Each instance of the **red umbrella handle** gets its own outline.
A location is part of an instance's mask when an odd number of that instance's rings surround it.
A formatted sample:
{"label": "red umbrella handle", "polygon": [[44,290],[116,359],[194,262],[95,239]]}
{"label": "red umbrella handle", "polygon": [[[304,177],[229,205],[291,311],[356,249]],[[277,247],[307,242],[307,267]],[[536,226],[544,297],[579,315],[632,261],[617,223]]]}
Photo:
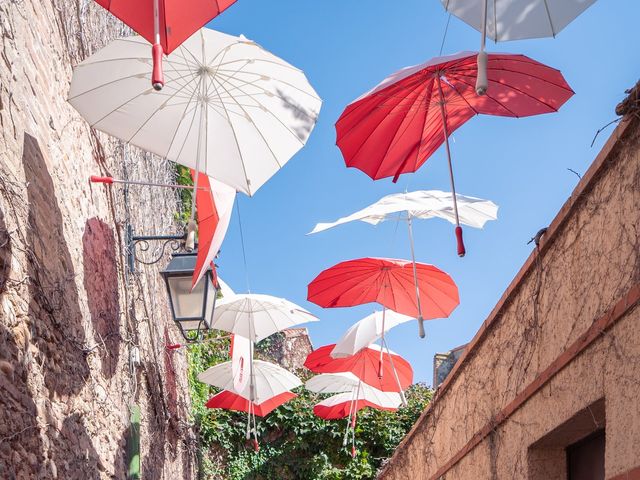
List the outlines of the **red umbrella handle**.
{"label": "red umbrella handle", "polygon": [[112,184],[113,182],[113,178],[111,177],[104,177],[92,175],[89,180],[93,183],[99,183]]}
{"label": "red umbrella handle", "polygon": [[459,257],[464,257],[466,253],[465,247],[464,245],[462,227],[460,226],[456,226],[455,230],[455,234],[457,239],[457,252]]}
{"label": "red umbrella handle", "polygon": [[252,438],[252,445],[255,452],[257,452],[261,449],[260,448],[258,441],[254,438],[253,440]]}
{"label": "red umbrella handle", "polygon": [[163,49],[161,44],[154,44],[152,48],[153,69],[152,76],[152,82],[153,88],[157,91],[161,91],[164,85],[163,68],[162,63]]}
{"label": "red umbrella handle", "polygon": [[351,454],[352,458],[355,458],[357,453],[355,446],[352,446]]}

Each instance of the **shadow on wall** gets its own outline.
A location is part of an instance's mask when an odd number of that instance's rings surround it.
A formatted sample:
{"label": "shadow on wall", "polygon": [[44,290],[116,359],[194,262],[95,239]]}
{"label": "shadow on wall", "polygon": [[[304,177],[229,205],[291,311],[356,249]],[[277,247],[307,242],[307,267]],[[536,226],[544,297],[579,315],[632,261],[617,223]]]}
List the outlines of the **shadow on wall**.
{"label": "shadow on wall", "polygon": [[89,374],[87,361],[83,349],[85,338],[73,266],[63,233],[62,215],[56,198],[53,183],[37,140],[25,133],[23,149],[23,164],[27,189],[29,211],[28,216],[28,275],[30,279],[29,294],[29,318],[34,342],[40,352],[35,360],[42,365],[45,384],[50,391],[62,395],[75,395],[81,390]]}
{"label": "shadow on wall", "polygon": [[5,224],[3,211],[0,209],[0,295],[5,291],[7,281],[9,277],[9,272],[11,264],[11,248],[10,237]]}
{"label": "shadow on wall", "polygon": [[28,387],[27,380],[29,359],[24,353],[28,345],[28,329],[23,325],[10,330],[0,322],[0,393],[0,439],[0,475],[1,479],[47,478],[47,475],[41,476],[46,470],[40,433],[36,418],[36,406]]}
{"label": "shadow on wall", "polygon": [[96,218],[91,218],[86,223],[82,240],[83,244],[84,285],[87,295],[88,305],[94,329],[94,340],[97,345],[102,363],[102,372],[105,377],[110,378],[115,374],[119,359],[121,339],[120,332],[120,313],[116,248],[115,241],[112,229],[104,222]]}
{"label": "shadow on wall", "polygon": [[160,480],[164,478],[164,465],[166,457],[165,449],[165,445],[176,446],[175,440],[173,443],[167,439],[167,414],[165,409],[163,392],[161,382],[161,377],[157,366],[152,362],[144,362],[144,372],[149,392],[149,401],[147,407],[146,414],[142,415],[143,422],[141,435],[154,440],[149,442],[147,451],[142,458],[142,478],[148,480]]}
{"label": "shadow on wall", "polygon": [[105,467],[101,462],[99,456],[94,447],[83,420],[81,414],[75,413],[65,419],[59,430],[50,427],[48,436],[51,440],[50,449],[50,455],[57,475],[50,478],[55,478],[92,480],[101,478],[100,472],[105,472]]}

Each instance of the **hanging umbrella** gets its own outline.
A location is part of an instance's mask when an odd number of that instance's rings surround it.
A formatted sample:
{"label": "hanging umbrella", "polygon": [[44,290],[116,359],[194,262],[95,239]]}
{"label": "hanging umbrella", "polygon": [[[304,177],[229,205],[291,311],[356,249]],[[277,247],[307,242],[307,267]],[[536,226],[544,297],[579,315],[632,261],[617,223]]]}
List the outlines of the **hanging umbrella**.
{"label": "hanging umbrella", "polygon": [[162,89],[164,82],[162,68],[162,54],[169,54],[195,32],[235,2],[236,0],[138,0],[134,2],[129,0],[94,0],[100,5],[109,11],[152,44],[153,71],[152,76],[152,85],[157,90]]}
{"label": "hanging umbrella", "polygon": [[242,391],[235,391],[233,369],[231,360],[211,367],[198,375],[198,380],[224,390],[229,390],[249,401],[246,435],[248,440],[252,430],[254,434],[254,449],[258,449],[255,415],[256,415],[255,405],[259,405],[302,384],[298,377],[278,365],[250,358],[250,366],[249,381]]}
{"label": "hanging umbrella", "polygon": [[396,411],[402,402],[406,403],[403,397],[393,392],[382,392],[371,387],[365,388],[365,384],[359,382],[352,392],[346,393],[340,393],[324,400],[315,405],[313,411],[316,416],[325,419],[338,419],[349,417],[343,441],[343,447],[347,444],[350,430],[352,433],[352,456],[355,456],[355,430],[357,418],[357,412],[364,408],[368,407],[381,410]]}
{"label": "hanging umbrella", "polygon": [[308,300],[324,308],[343,307],[354,306],[372,302],[377,302],[386,308],[418,319],[420,336],[424,337],[423,319],[447,318],[459,303],[458,289],[451,277],[435,266],[403,260],[378,258],[360,258],[339,263],[320,273],[308,286]]}
{"label": "hanging umbrella", "polygon": [[249,381],[249,369],[251,360],[253,357],[253,351],[254,345],[252,341],[239,335],[233,335],[232,333],[230,344],[230,352],[232,372],[234,382],[233,385],[233,391],[236,392],[243,391]]}
{"label": "hanging umbrella", "polygon": [[256,416],[263,417],[267,415],[276,408],[297,396],[296,394],[288,391],[275,396],[259,404],[250,406],[250,401],[230,390],[224,390],[211,398],[206,402],[205,406],[212,409],[216,408],[244,412],[249,412],[250,407]]}
{"label": "hanging umbrella", "polygon": [[[397,219],[402,218],[394,214],[405,213],[408,226],[412,255],[412,260],[415,262],[412,229],[412,218],[426,219],[433,218],[441,218],[455,224],[456,220],[453,204],[453,194],[437,190],[408,192],[388,195],[373,204],[359,211],[330,223],[318,223],[311,233],[316,233],[349,222],[359,220],[375,225],[389,219],[393,216]],[[456,194],[460,223],[481,229],[488,220],[496,220],[498,207],[492,201]],[[464,254],[464,244],[458,247],[460,252]]]}
{"label": "hanging umbrella", "polygon": [[352,325],[338,341],[331,353],[331,357],[338,358],[347,357],[356,353],[381,338],[392,328],[403,323],[414,320],[413,317],[400,314],[391,310],[385,312],[377,311]]}
{"label": "hanging umbrella", "polygon": [[480,96],[485,93],[488,87],[487,78],[487,55],[485,51],[485,40],[487,36],[496,42],[514,40],[549,37],[555,37],[559,32],[597,0],[499,0],[440,0],[446,10],[474,28],[481,33],[481,47],[478,59],[479,72],[476,87],[477,92]]}
{"label": "hanging umbrella", "polygon": [[[305,361],[304,366],[315,373],[333,373],[350,372],[368,385],[384,392],[401,392],[412,384],[413,378],[413,371],[410,364],[400,356],[388,350],[383,353],[381,366],[379,363],[381,347],[374,344],[362,349],[352,356],[341,358],[332,358],[331,353],[336,344],[331,344],[319,348],[310,353]],[[383,376],[379,375],[380,371],[384,372]]]}
{"label": "hanging umbrella", "polygon": [[464,52],[453,55],[435,58],[424,64],[406,68],[390,76],[372,90],[349,105],[336,123],[337,143],[342,152],[347,166],[358,168],[374,179],[393,177],[395,182],[402,173],[415,172],[444,142],[448,161],[459,254],[464,255],[462,237],[448,136],[474,115],[481,114],[515,117],[523,117],[556,111],[574,94],[560,72],[522,55],[504,54],[489,54],[488,59],[490,93],[481,97],[476,96],[473,86],[477,75],[476,52]]}
{"label": "hanging umbrella", "polygon": [[230,390],[248,400],[252,400],[254,404],[260,404],[280,394],[298,387],[302,384],[299,379],[295,375],[275,364],[259,360],[252,360],[253,367],[251,375],[253,382],[250,382],[241,392],[234,392],[232,369],[230,361],[213,366],[198,375],[198,380],[224,390]]}
{"label": "hanging umbrella", "polygon": [[222,330],[242,336],[252,341],[257,342],[277,332],[299,324],[319,320],[315,316],[288,300],[267,295],[255,294],[239,294],[219,301],[213,314],[211,328]]}
{"label": "hanging umbrella", "polygon": [[361,394],[358,398],[354,399],[352,393],[341,393],[330,397],[320,402],[314,406],[313,411],[316,416],[325,419],[339,419],[351,416],[366,407],[389,411],[396,411],[400,405],[400,399],[398,393],[388,392],[380,392],[380,396],[375,398],[375,400],[368,398],[365,394]]}
{"label": "hanging umbrella", "polygon": [[[213,262],[220,249],[228,228],[236,195],[235,189],[204,174],[200,173],[198,183],[205,188],[197,190],[196,197],[196,208],[198,224],[198,249],[196,263],[192,279],[192,289],[199,282],[210,265],[214,268]],[[191,170],[192,176],[195,182],[195,171]]]}
{"label": "hanging umbrella", "polygon": [[[145,40],[137,36],[116,40],[81,63],[74,70],[68,100],[93,127],[155,154],[202,172],[248,195],[252,195],[305,144],[314,126],[322,103],[302,72],[243,37],[236,37],[202,28],[167,57],[165,73],[167,79],[162,93],[153,92],[148,83],[148,65],[151,61]],[[188,229],[190,239],[195,229],[195,208]],[[192,192],[198,192],[198,175]]]}

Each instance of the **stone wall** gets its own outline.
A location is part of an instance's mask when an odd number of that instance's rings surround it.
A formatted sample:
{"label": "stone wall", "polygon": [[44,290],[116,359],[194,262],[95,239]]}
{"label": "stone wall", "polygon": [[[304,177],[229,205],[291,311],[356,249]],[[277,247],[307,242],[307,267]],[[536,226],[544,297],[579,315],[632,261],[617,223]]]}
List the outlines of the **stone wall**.
{"label": "stone wall", "polygon": [[605,470],[607,479],[639,478],[640,472],[640,282],[640,121],[635,113],[622,121],[522,268],[426,410],[378,477],[385,480],[416,478],[428,480],[503,479],[564,480],[567,475],[564,447],[594,430],[606,428]]}
{"label": "stone wall", "polygon": [[[129,405],[135,403],[141,406],[142,479],[195,478],[195,444],[188,424],[184,353],[166,351],[163,345],[179,340],[170,320],[164,288],[157,272],[163,263],[148,267],[142,265],[139,272],[131,276],[124,271],[124,225],[129,219],[139,233],[174,233],[177,203],[174,192],[131,188],[126,208],[123,188],[88,183],[90,174],[111,174],[115,177],[169,181],[175,176],[171,165],[129,148],[91,129],[66,101],[73,66],[126,30],[91,0],[2,0],[0,8],[0,479],[125,479],[125,447],[129,432]],[[139,348],[142,364],[132,369],[129,360],[131,351]]]}

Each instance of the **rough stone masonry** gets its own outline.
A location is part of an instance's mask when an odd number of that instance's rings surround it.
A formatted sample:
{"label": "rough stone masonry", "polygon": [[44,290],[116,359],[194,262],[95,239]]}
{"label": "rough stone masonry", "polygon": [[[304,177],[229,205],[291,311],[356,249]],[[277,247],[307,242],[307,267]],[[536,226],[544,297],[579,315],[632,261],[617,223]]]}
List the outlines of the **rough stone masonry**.
{"label": "rough stone masonry", "polygon": [[[126,447],[130,404],[137,403],[141,408],[142,478],[149,479],[195,478],[195,441],[188,425],[184,353],[167,353],[164,343],[178,341],[177,333],[172,326],[157,266],[141,268],[139,274],[127,275],[123,268],[123,226],[128,217],[138,233],[174,233],[177,228],[173,219],[177,204],[174,193],[148,189],[129,189],[129,210],[123,202],[123,188],[88,184],[89,175],[99,174],[167,182],[174,176],[172,167],[90,129],[66,101],[73,66],[113,39],[126,33],[123,26],[90,0],[2,0],[0,8],[0,479],[126,479]],[[132,368],[128,359],[135,348],[140,350],[141,365]]]}

